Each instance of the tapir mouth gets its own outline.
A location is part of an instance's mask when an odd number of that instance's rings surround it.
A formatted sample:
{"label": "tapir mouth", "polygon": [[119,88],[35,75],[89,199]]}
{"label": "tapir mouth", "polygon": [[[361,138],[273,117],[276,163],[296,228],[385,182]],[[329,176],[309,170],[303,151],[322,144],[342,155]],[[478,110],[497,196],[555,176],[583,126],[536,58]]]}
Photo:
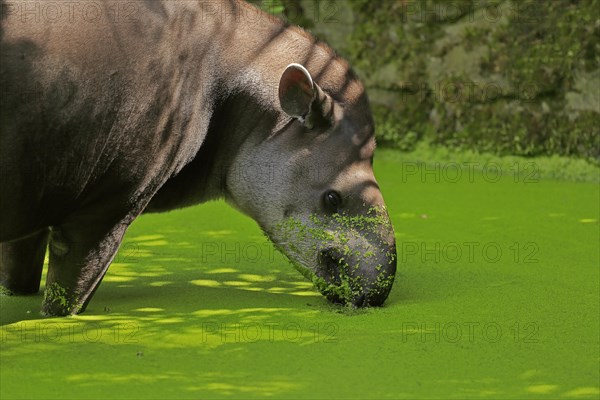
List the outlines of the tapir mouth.
{"label": "tapir mouth", "polygon": [[396,249],[393,230],[385,209],[373,208],[365,215],[334,214],[330,216],[310,216],[306,222],[290,216],[275,226],[274,235],[269,235],[276,245],[305,277],[312,281],[316,288],[331,302],[356,307],[381,306],[389,295],[395,278],[396,268]]}
{"label": "tapir mouth", "polygon": [[[389,251],[385,252],[387,264],[385,270],[382,264],[371,265],[370,263],[354,270],[348,266],[352,264],[352,256],[346,256],[349,260],[345,259],[341,250],[332,248],[320,251],[318,259],[319,266],[316,272],[316,276],[326,282],[328,285],[316,285],[322,294],[332,303],[352,306],[358,308],[373,306],[381,306],[388,296],[394,281],[396,266],[395,257],[389,258]],[[393,249],[395,256],[395,245]]]}
{"label": "tapir mouth", "polygon": [[[340,259],[337,255],[338,252],[334,249],[328,249],[320,252],[319,257],[319,263],[320,267],[316,275],[337,288],[342,289],[342,284],[345,277],[344,272],[341,266]],[[356,300],[353,299],[349,302],[348,296],[343,294],[343,290],[327,290],[323,293],[329,301],[336,304],[345,305],[349,303],[356,307],[362,307],[366,306],[366,297],[364,294],[357,296]]]}

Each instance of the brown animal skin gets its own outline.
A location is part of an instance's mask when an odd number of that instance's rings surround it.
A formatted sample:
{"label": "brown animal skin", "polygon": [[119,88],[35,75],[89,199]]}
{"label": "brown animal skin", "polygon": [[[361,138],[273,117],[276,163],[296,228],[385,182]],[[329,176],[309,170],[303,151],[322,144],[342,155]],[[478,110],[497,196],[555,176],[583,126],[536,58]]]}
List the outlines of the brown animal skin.
{"label": "brown animal skin", "polygon": [[[49,267],[42,311],[46,316],[82,313],[105,274],[129,225],[140,213],[164,211],[222,198],[253,218],[285,253],[286,246],[274,227],[288,216],[307,222],[310,215],[328,215],[335,212],[364,216],[369,208],[385,205],[373,174],[374,128],[365,89],[345,61],[309,34],[238,0],[206,1],[145,1],[127,2],[1,2],[0,83],[2,90],[0,117],[0,284],[15,295],[38,292],[44,255],[49,243]],[[390,225],[382,235],[383,243],[373,244],[366,234],[349,243],[369,242],[392,281],[396,268],[394,235]],[[376,276],[372,265],[364,265],[356,274],[364,278],[362,291],[351,300],[356,306],[381,305],[391,289],[391,284],[383,292],[371,290]],[[301,262],[320,276],[325,266],[322,249]],[[277,171],[273,174],[242,174],[252,166],[267,166]],[[340,194],[339,202],[326,195],[333,190]]]}

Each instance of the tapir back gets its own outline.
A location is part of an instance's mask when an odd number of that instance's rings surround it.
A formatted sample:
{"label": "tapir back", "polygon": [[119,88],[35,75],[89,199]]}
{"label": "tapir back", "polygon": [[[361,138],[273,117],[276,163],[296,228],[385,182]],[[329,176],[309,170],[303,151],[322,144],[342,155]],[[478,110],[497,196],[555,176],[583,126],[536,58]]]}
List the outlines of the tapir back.
{"label": "tapir back", "polygon": [[[202,110],[208,109],[209,96],[199,96],[202,81],[210,78],[203,65],[208,57],[203,40],[192,40],[185,32],[197,25],[186,11],[188,4],[177,2],[115,2],[82,4],[70,2],[3,3],[2,12],[0,85],[2,89],[0,119],[0,241],[10,240],[60,220],[81,205],[100,197],[123,203],[123,208],[144,187],[158,184],[192,158],[204,140]],[[186,134],[186,127],[194,126],[195,134]],[[60,18],[50,13],[60,10]]]}

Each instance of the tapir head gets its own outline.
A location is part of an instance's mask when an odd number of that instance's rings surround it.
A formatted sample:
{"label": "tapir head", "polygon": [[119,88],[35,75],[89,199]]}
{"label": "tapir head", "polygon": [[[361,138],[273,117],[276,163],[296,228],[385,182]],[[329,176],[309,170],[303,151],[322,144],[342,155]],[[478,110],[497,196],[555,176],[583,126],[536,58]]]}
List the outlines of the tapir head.
{"label": "tapir head", "polygon": [[227,178],[227,188],[231,199],[237,206],[256,220],[271,240],[291,261],[331,301],[360,307],[382,305],[391,290],[396,270],[396,249],[393,229],[379,188],[374,176],[372,163],[375,146],[373,121],[364,91],[358,100],[348,103],[336,99],[320,87],[302,65],[290,64],[281,74],[278,89],[278,127],[258,141],[246,142],[236,158]]}

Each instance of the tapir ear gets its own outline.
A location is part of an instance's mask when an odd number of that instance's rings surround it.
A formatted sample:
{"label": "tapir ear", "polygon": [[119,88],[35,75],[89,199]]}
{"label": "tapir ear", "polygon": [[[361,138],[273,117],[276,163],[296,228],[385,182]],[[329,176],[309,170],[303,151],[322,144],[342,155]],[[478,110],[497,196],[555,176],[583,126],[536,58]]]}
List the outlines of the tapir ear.
{"label": "tapir ear", "polygon": [[316,94],[314,83],[310,74],[306,68],[299,64],[294,63],[287,66],[281,77],[279,85],[279,96],[280,104],[284,112],[293,117],[301,119],[305,118],[310,111],[311,106]]}
{"label": "tapir ear", "polygon": [[299,64],[294,64],[289,65],[282,74],[279,85],[279,98],[281,107],[285,113],[300,120],[307,128],[312,128],[316,125],[321,125],[328,124],[332,118],[333,106],[333,101],[313,80],[310,74],[306,68]]}

